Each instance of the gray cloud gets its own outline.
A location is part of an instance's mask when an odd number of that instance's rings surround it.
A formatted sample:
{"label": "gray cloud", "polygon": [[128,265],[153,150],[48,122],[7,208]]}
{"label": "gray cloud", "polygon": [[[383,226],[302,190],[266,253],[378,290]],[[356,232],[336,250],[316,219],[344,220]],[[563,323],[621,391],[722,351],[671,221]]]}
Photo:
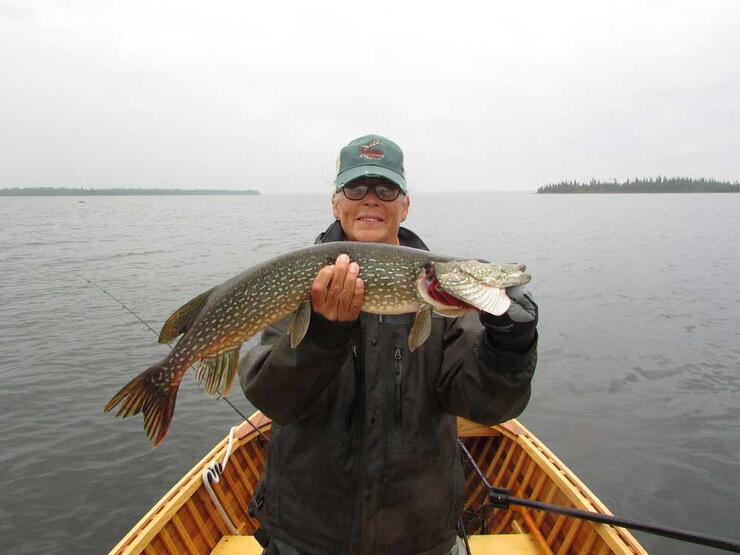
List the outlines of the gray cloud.
{"label": "gray cloud", "polygon": [[236,3],[147,2],[103,3],[81,1],[20,3],[0,0],[0,66],[4,72],[0,98],[0,186],[25,185],[257,188],[265,192],[326,191],[338,149],[350,139],[370,131],[387,135],[404,147],[412,191],[471,190],[525,190],[559,179],[618,178],[664,174],[740,179],[738,99],[740,95],[740,5],[734,2],[626,2],[616,6],[601,2],[496,4],[464,2],[454,4],[406,3]]}

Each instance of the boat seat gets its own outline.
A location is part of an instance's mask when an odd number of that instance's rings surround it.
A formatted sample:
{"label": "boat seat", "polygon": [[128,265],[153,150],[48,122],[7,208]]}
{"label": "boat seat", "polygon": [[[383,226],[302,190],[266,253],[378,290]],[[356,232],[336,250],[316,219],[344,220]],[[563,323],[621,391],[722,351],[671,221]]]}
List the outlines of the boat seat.
{"label": "boat seat", "polygon": [[261,555],[263,551],[262,547],[253,536],[223,536],[211,553],[211,555]]}
{"label": "boat seat", "polygon": [[477,535],[473,535],[468,537],[470,548],[474,555],[483,554],[530,555],[540,555],[541,552],[538,547],[536,542],[530,534],[521,533],[521,534],[511,533],[513,534]]}
{"label": "boat seat", "polygon": [[[539,555],[539,550],[536,543],[529,534],[498,534],[496,535],[473,535],[468,538],[472,553],[477,555],[490,554],[523,555]],[[253,536],[223,536],[210,555],[261,555],[263,549]]]}

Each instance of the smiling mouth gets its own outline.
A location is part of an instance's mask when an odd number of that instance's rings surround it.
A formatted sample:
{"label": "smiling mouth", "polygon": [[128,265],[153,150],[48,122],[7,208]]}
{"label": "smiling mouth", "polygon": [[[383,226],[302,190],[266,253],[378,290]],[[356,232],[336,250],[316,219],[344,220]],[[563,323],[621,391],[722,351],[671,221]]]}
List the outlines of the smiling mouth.
{"label": "smiling mouth", "polygon": [[375,216],[361,216],[356,219],[359,221],[369,223],[381,223],[384,221],[382,218]]}

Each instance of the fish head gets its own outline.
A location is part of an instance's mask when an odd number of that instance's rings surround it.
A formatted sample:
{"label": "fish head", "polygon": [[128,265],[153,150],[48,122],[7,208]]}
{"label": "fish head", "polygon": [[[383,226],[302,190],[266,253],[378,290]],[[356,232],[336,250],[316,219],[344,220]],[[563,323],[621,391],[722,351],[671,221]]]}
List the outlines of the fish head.
{"label": "fish head", "polygon": [[526,266],[519,264],[494,264],[479,260],[454,260],[442,262],[430,262],[425,265],[417,280],[417,290],[423,301],[431,305],[435,311],[446,316],[455,317],[472,310],[482,311],[497,315],[503,314],[512,304],[505,291],[507,287],[519,286],[530,282],[531,276],[525,273]]}

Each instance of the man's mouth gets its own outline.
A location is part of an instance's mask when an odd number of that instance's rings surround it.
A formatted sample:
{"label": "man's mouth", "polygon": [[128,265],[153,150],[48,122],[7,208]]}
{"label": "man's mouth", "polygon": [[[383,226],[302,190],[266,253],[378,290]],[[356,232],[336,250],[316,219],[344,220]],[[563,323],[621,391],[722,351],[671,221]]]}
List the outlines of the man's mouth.
{"label": "man's mouth", "polygon": [[383,222],[384,221],[381,217],[377,216],[370,216],[366,215],[364,216],[360,216],[356,219],[359,221],[369,223]]}

